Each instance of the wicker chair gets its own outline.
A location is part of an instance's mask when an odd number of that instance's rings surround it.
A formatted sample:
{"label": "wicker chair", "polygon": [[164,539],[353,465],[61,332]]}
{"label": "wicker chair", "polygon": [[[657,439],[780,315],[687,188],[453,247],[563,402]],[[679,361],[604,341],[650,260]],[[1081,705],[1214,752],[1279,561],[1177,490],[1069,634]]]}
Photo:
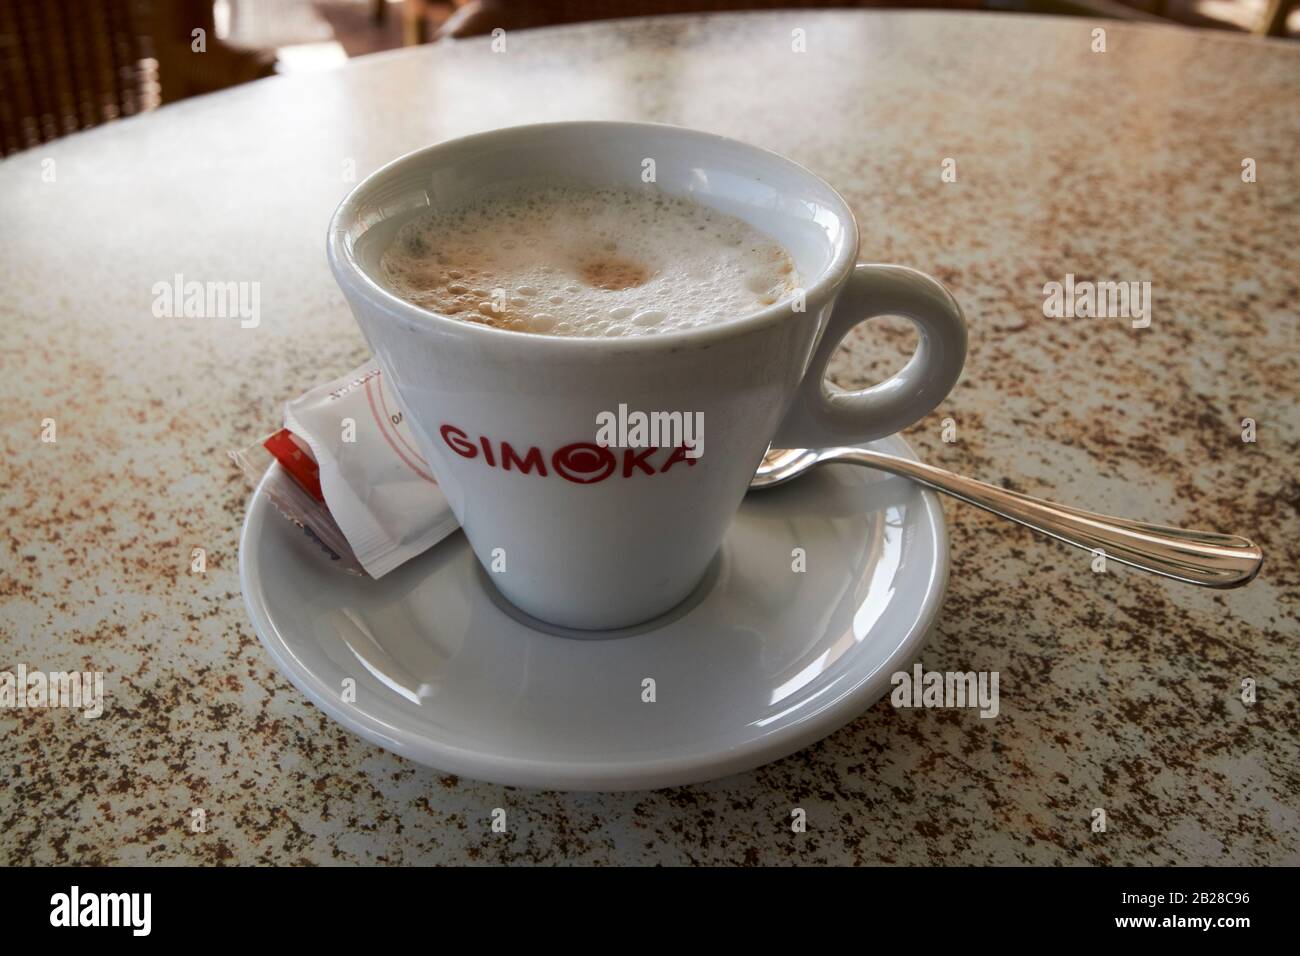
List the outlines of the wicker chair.
{"label": "wicker chair", "polygon": [[[156,107],[160,103],[218,89],[275,72],[275,57],[268,51],[235,49],[216,39],[211,0],[37,0],[0,0],[0,155],[6,155],[91,126]],[[205,50],[201,55],[192,50],[194,29],[204,29]]]}

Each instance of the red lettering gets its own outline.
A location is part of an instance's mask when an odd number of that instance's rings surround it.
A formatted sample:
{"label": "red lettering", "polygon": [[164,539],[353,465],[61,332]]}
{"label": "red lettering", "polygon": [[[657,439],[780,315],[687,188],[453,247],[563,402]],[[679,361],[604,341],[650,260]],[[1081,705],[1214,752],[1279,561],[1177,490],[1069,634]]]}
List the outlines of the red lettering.
{"label": "red lettering", "polygon": [[[451,450],[467,460],[481,457],[489,467],[497,467],[497,452],[501,457],[500,468],[548,478],[552,473],[577,484],[590,484],[609,479],[618,468],[619,459],[609,447],[588,442],[571,443],[557,450],[548,458],[537,445],[529,446],[523,455],[508,442],[498,442],[495,450],[493,440],[484,435],[472,441],[465,431],[452,424],[442,424],[440,428],[440,435]],[[669,457],[657,471],[651,458],[662,449],[654,447],[641,449],[627,448],[623,449],[621,475],[628,479],[638,472],[649,475],[667,473],[679,461],[693,468],[699,459],[689,456],[690,445],[671,448]]]}
{"label": "red lettering", "polygon": [[689,457],[687,454],[688,448],[681,446],[675,447],[673,453],[665,463],[659,474],[665,473],[676,463],[680,461],[686,461],[690,467],[694,467],[699,458]]}
{"label": "red lettering", "polygon": [[511,470],[513,463],[524,474],[530,473],[535,466],[540,476],[544,477],[548,474],[541,451],[536,446],[530,447],[525,457],[520,459],[510,443],[502,441],[501,446],[502,466],[504,470]]}
{"label": "red lettering", "polygon": [[648,464],[647,459],[656,452],[658,448],[650,447],[638,453],[632,449],[625,449],[621,474],[626,478],[631,476],[635,467],[647,474],[656,474],[654,468]]}
{"label": "red lettering", "polygon": [[465,458],[472,459],[478,455],[478,449],[468,441],[467,433],[453,425],[445,424],[440,427],[440,433],[444,440],[453,451]]}
{"label": "red lettering", "polygon": [[608,448],[584,442],[566,445],[552,454],[552,468],[560,476],[575,483],[588,484],[604,480],[611,475],[617,464],[616,457]]}

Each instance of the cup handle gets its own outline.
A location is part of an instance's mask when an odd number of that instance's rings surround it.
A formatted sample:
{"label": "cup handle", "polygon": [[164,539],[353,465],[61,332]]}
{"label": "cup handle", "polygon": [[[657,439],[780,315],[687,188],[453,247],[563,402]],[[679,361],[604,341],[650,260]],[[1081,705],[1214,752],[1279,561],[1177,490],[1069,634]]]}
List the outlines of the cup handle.
{"label": "cup handle", "polygon": [[[961,309],[946,288],[934,278],[913,269],[895,265],[859,264],[842,290],[794,400],[771,443],[774,448],[811,448],[858,444],[891,435],[927,416],[947,395],[960,376],[967,350],[967,329]],[[881,383],[857,391],[831,390],[824,379],[826,366],[846,333],[858,323],[886,315],[902,316],[914,323],[919,334],[916,351],[902,370]]]}

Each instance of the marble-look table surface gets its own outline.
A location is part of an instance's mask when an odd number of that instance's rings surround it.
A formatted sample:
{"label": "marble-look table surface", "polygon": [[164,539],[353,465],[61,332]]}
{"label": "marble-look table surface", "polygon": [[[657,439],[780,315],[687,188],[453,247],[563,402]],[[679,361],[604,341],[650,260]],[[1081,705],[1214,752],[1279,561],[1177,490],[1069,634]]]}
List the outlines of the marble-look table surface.
{"label": "marble-look table surface", "polygon": [[[899,863],[1300,863],[1298,667],[1300,582],[1297,247],[1300,231],[1300,47],[1214,33],[1063,18],[801,11],[602,24],[510,34],[500,54],[483,38],[365,57],[335,71],[270,79],[85,132],[0,162],[0,502],[0,669],[104,670],[108,704],[99,720],[55,710],[0,710],[0,863]],[[1118,569],[1095,575],[1087,557],[949,500],[953,575],[938,630],[921,657],[926,669],[1000,672],[1000,716],[877,705],[815,747],[750,773],[684,789],[610,795],[519,791],[440,774],[373,747],[336,726],[272,668],[240,601],[235,541],[250,491],[225,454],[275,426],[284,400],[363,361],[367,351],[324,262],[324,225],[351,183],[406,150],[501,125],[580,117],[665,121],[727,134],[786,154],[836,185],[860,217],[863,259],[905,263],[940,276],[963,304],[972,328],[968,369],[948,401],[906,435],[924,459],[1036,494],[1117,514],[1251,534],[1269,556],[1261,577],[1244,591],[1208,592]],[[174,276],[260,282],[261,324],[153,317],[151,287]],[[1119,319],[1045,318],[1042,285],[1065,278],[1152,282],[1150,327]],[[840,385],[861,385],[892,372],[909,344],[903,323],[858,327],[832,367]],[[491,833],[492,808],[508,808],[511,832]],[[808,833],[789,831],[793,806],[808,811]],[[192,547],[206,549],[206,573],[190,573]],[[44,419],[57,421],[57,442],[41,441]],[[1107,811],[1106,833],[1091,829],[1096,807]],[[1093,52],[1095,28],[1106,29],[1106,52]]]}

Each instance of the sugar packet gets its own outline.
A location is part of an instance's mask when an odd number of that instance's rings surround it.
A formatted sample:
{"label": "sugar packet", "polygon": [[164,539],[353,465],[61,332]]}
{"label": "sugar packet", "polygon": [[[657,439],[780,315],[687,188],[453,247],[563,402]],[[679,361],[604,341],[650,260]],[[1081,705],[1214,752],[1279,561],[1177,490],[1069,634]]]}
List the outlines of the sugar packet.
{"label": "sugar packet", "polygon": [[[260,443],[291,478],[302,494],[290,494],[272,475],[267,490],[278,509],[307,530],[346,568],[353,563],[377,579],[456,531],[457,521],[418,448],[413,435],[377,364],[373,361],[336,380],[322,384],[285,405],[284,429]],[[232,455],[247,471],[256,470],[262,456],[248,449]]]}

